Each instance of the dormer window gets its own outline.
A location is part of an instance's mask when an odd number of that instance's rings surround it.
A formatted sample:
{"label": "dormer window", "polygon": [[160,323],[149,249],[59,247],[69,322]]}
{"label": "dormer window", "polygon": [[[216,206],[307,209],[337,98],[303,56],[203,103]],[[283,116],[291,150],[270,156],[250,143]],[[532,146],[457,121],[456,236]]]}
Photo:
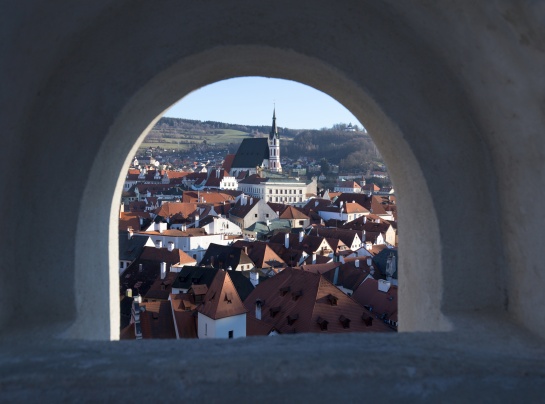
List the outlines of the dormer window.
{"label": "dormer window", "polygon": [[232,293],[230,292],[226,292],[225,294],[224,301],[227,301],[228,303],[232,303],[233,298],[232,297]]}
{"label": "dormer window", "polygon": [[302,290],[299,290],[292,293],[292,299],[295,301],[297,301],[300,296],[302,296],[303,293]]}
{"label": "dormer window", "polygon": [[317,322],[320,327],[321,330],[323,331],[327,331],[328,323],[329,322],[321,317],[318,317]]}
{"label": "dormer window", "polygon": [[281,296],[285,296],[290,290],[290,286],[286,286],[279,289],[280,293]]}
{"label": "dormer window", "polygon": [[297,314],[291,314],[293,315],[289,315],[287,318],[288,325],[292,326],[299,317],[299,315]]}
{"label": "dormer window", "polygon": [[280,306],[278,306],[270,308],[269,313],[270,311],[270,316],[274,318],[280,311],[281,310]]}
{"label": "dormer window", "polygon": [[338,298],[335,296],[331,294],[330,293],[327,297],[327,299],[331,306],[337,306]]}
{"label": "dormer window", "polygon": [[368,327],[372,326],[373,321],[373,317],[369,316],[368,316],[365,314],[363,314],[362,317],[362,319],[366,326]]}
{"label": "dormer window", "polygon": [[339,318],[339,320],[341,323],[344,329],[348,329],[350,326],[350,324],[351,320],[343,315],[342,314]]}

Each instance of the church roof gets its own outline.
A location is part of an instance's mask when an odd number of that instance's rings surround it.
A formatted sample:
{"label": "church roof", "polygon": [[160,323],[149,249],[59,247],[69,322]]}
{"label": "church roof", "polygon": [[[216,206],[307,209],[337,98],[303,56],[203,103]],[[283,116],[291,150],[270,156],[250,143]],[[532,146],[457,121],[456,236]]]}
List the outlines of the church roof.
{"label": "church roof", "polygon": [[261,166],[264,160],[269,158],[269,153],[268,138],[250,138],[243,140],[236,154],[231,167],[234,168],[255,168],[253,167]]}

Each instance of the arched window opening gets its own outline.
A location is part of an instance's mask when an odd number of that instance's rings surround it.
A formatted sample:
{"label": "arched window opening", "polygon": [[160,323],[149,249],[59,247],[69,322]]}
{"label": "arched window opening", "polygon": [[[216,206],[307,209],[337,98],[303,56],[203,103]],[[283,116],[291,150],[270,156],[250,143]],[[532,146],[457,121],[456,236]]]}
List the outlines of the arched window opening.
{"label": "arched window opening", "polygon": [[[185,338],[219,338],[316,332],[339,333],[343,332],[396,331],[398,322],[397,231],[397,209],[395,192],[383,159],[365,127],[337,101],[315,89],[292,81],[259,77],[244,77],[211,84],[186,97],[163,114],[139,145],[127,171],[122,176],[124,181],[119,214],[119,251],[120,333],[122,339]],[[299,195],[274,200],[266,195],[274,194]],[[277,292],[287,289],[295,290],[290,294]]]}

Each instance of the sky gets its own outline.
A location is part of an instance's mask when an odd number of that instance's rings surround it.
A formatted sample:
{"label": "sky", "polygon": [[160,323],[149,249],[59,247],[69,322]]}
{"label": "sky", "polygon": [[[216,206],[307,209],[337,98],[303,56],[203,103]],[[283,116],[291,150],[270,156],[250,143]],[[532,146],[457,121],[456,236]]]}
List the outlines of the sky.
{"label": "sky", "polygon": [[251,125],[271,125],[273,107],[276,107],[277,126],[293,129],[314,129],[329,128],[338,123],[352,124],[362,126],[360,122],[344,107],[331,97],[311,87],[292,81],[261,77],[245,77],[226,80],[211,84],[191,93],[182,99],[165,112],[164,116],[199,120],[204,121],[208,120],[234,124]]}

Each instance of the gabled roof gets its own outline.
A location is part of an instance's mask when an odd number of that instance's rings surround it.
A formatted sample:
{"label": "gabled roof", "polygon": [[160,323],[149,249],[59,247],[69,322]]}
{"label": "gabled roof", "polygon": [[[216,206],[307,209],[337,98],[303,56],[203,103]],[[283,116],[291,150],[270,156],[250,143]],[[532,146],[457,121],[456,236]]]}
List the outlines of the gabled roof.
{"label": "gabled roof", "polygon": [[269,153],[268,138],[248,138],[243,140],[234,158],[231,168],[235,169],[246,168],[254,168],[262,165],[264,159],[269,159]]}
{"label": "gabled roof", "polygon": [[127,231],[130,227],[134,231],[140,231],[140,220],[138,215],[133,213],[127,212],[120,212],[119,223],[119,228],[118,226],[119,231]]}
{"label": "gabled roof", "polygon": [[179,215],[186,218],[193,214],[197,208],[197,203],[193,202],[165,202],[160,207],[155,210],[155,214],[161,216],[165,218],[169,218],[175,215]]}
{"label": "gabled roof", "polygon": [[165,262],[170,265],[173,265],[183,261],[184,262],[190,262],[195,260],[190,257],[183,251],[178,249],[174,249],[170,252],[167,248],[145,247],[139,259],[145,261],[150,261],[158,263]]}
{"label": "gabled roof", "polygon": [[247,254],[254,263],[257,268],[265,268],[276,267],[281,266],[286,264],[279,255],[275,251],[271,249],[268,243],[263,242],[259,241],[251,242],[240,240],[235,242],[232,246],[240,249],[247,250]]}
{"label": "gabled roof", "polygon": [[282,219],[287,219],[308,220],[309,218],[308,216],[294,206],[288,206],[280,215],[281,220]]}
{"label": "gabled roof", "polygon": [[[177,276],[172,285],[173,288],[188,290],[196,285],[205,285],[209,288],[218,270],[219,269],[208,267],[184,266]],[[254,288],[249,279],[240,271],[230,271],[231,280],[234,284],[241,299],[245,299],[251,292]]]}
{"label": "gabled roof", "polygon": [[311,229],[310,234],[315,235],[324,236],[328,238],[337,238],[341,240],[349,247],[351,247],[355,237],[357,236],[360,237],[361,235],[356,231],[343,229],[322,227],[318,226]]}
{"label": "gabled roof", "polygon": [[247,312],[232,281],[228,271],[220,270],[217,273],[208,290],[201,305],[197,308],[198,312],[214,320],[243,314]]}
{"label": "gabled roof", "polygon": [[168,300],[140,303],[141,312],[140,313],[140,321],[143,339],[173,339],[176,337],[174,327],[173,317],[171,311],[171,304]]}
{"label": "gabled roof", "polygon": [[234,271],[239,264],[248,264],[255,265],[252,261],[242,249],[231,246],[227,246],[211,243],[208,248],[199,265],[209,266],[220,269],[228,269],[230,266]]}

